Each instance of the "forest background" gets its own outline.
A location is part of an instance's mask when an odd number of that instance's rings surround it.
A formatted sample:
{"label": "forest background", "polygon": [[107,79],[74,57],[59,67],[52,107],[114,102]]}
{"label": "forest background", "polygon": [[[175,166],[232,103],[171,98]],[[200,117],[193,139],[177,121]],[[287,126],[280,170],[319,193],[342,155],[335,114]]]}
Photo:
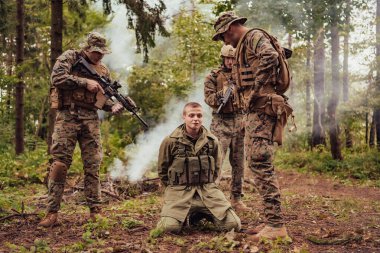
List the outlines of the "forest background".
{"label": "forest background", "polygon": [[[144,168],[119,168],[118,176],[131,175],[130,170],[138,170],[136,177],[141,177],[144,172],[154,167],[155,149],[165,133],[159,130],[173,116],[173,104],[193,98],[203,102],[201,92],[203,79],[208,72],[220,64],[219,52],[221,44],[210,41],[213,30],[212,23],[221,11],[234,10],[237,14],[248,18],[248,26],[264,28],[279,38],[283,45],[294,50],[290,62],[294,79],[287,95],[294,109],[297,131],[288,132],[284,146],[277,151],[276,163],[282,168],[288,168],[325,173],[344,179],[358,179],[379,187],[379,170],[380,122],[379,75],[380,61],[378,55],[380,46],[378,17],[380,9],[375,0],[333,0],[315,1],[311,0],[253,1],[181,1],[173,2],[147,1],[144,8],[134,1],[52,1],[34,0],[23,3],[23,17],[18,16],[19,1],[0,1],[1,20],[0,33],[0,114],[2,130],[0,134],[0,172],[1,186],[24,184],[30,182],[42,182],[47,164],[47,152],[54,114],[49,108],[48,95],[49,91],[51,66],[62,51],[72,48],[78,48],[88,32],[95,30],[105,33],[109,39],[113,53],[104,59],[111,69],[113,77],[125,84],[123,91],[131,96],[141,108],[140,115],[150,123],[151,131],[144,135],[138,122],[127,113],[120,117],[113,117],[102,113],[102,127],[105,158],[102,167],[102,172],[112,171],[112,167],[124,167],[128,159],[140,159],[142,153],[147,152],[147,139],[157,138],[149,151],[150,157]],[[81,162],[77,148],[74,161],[69,173],[81,172]],[[176,118],[169,126],[174,126],[181,121]],[[129,144],[142,142],[141,148]]]}
{"label": "forest background", "polygon": [[[167,252],[176,250],[224,252],[228,251],[271,252],[357,252],[377,252],[380,246],[379,217],[380,157],[380,0],[272,0],[264,1],[242,0],[24,0],[9,1],[0,0],[0,251],[21,252],[80,252],[87,249],[93,252],[115,252],[119,249]],[[293,57],[289,60],[293,76],[291,87],[286,93],[293,108],[297,130],[288,131],[294,125],[289,123],[283,146],[276,148],[275,162],[281,183],[284,213],[293,243],[285,242],[263,243],[258,247],[248,246],[244,235],[192,232],[183,236],[167,236],[157,239],[160,235],[153,228],[159,214],[160,194],[155,166],[159,144],[165,136],[181,123],[181,109],[187,101],[197,101],[203,104],[206,112],[205,125],[209,126],[211,118],[210,110],[203,102],[203,82],[206,75],[222,63],[219,54],[222,44],[211,41],[214,21],[221,12],[229,10],[248,18],[247,26],[264,28],[279,39],[283,46],[293,50]],[[101,177],[106,217],[94,223],[87,223],[84,197],[77,193],[83,190],[81,182],[83,170],[79,147],[75,150],[73,162],[70,168],[62,208],[63,224],[51,230],[39,230],[34,228],[44,214],[46,194],[45,179],[50,157],[48,150],[55,113],[49,106],[50,73],[55,60],[63,51],[79,47],[90,31],[102,32],[108,39],[112,53],[104,58],[113,78],[123,83],[122,93],[130,95],[140,107],[139,114],[149,123],[150,129],[145,131],[136,119],[126,112],[119,117],[100,112],[104,159],[101,168]],[[253,208],[253,212],[241,215],[245,227],[253,227],[263,222],[260,218],[261,202],[252,185],[250,173],[246,173],[244,201]],[[228,165],[226,177],[220,186],[228,195]]]}

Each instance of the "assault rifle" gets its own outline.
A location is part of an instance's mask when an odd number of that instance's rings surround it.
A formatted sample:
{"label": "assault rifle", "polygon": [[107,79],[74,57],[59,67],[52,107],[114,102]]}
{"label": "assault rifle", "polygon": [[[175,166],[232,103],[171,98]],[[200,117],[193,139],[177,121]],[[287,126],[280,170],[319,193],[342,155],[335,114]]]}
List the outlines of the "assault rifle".
{"label": "assault rifle", "polygon": [[117,81],[112,82],[103,76],[99,75],[93,68],[87,60],[81,56],[80,56],[78,61],[75,63],[82,65],[95,80],[100,84],[104,91],[104,95],[107,99],[111,99],[113,97],[122,104],[124,108],[130,112],[143,124],[145,128],[149,128],[148,124],[137,114],[138,108],[133,100],[128,96],[124,96],[117,90],[123,86]]}
{"label": "assault rifle", "polygon": [[229,85],[222,99],[221,98],[221,103],[216,112],[218,114],[219,114],[221,110],[226,104],[230,98],[232,94],[233,90],[233,85],[235,84],[233,84],[231,79],[228,80]]}

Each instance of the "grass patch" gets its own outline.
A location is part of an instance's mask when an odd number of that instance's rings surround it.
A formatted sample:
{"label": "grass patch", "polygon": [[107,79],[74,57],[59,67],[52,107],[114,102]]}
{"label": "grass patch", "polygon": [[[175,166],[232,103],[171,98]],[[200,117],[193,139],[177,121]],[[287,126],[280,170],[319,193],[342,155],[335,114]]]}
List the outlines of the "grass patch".
{"label": "grass patch", "polygon": [[301,172],[316,172],[338,177],[339,179],[360,181],[362,183],[366,183],[371,185],[380,187],[380,153],[376,150],[358,150],[357,152],[347,151],[343,151],[344,161],[337,161],[332,158],[330,152],[324,149],[319,149],[319,151],[301,151],[296,153],[292,152],[289,152],[279,149],[276,153],[275,165],[282,169],[295,169]]}

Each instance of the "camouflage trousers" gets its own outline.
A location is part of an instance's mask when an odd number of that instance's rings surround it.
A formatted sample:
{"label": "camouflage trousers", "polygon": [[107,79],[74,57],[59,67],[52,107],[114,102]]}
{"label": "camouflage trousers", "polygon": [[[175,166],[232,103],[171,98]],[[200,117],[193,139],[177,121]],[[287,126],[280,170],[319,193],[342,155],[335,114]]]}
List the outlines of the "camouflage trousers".
{"label": "camouflage trousers", "polygon": [[228,149],[230,150],[229,155],[229,161],[231,165],[232,169],[231,192],[231,196],[235,199],[240,199],[242,195],[242,187],[244,176],[244,134],[243,119],[244,115],[240,114],[235,114],[234,117],[227,118],[222,116],[214,115],[212,121],[210,129],[213,134],[218,138],[222,146],[223,156],[223,161]]}
{"label": "camouflage trousers", "polygon": [[[100,196],[100,189],[99,170],[102,159],[102,152],[100,132],[100,123],[96,112],[87,110],[79,114],[71,113],[67,110],[56,111],[57,113],[52,139],[51,154],[54,161],[58,161],[65,164],[69,168],[72,162],[73,154],[77,141],[81,150],[84,172],[84,191],[88,206],[92,209],[98,207],[101,201]],[[64,189],[66,174],[62,180],[56,181],[49,178],[48,191],[48,212],[58,212],[60,205]]]}
{"label": "camouflage trousers", "polygon": [[272,162],[274,158],[274,149],[272,139],[272,135],[275,125],[276,119],[261,112],[250,112],[245,117],[245,138],[244,142],[246,155],[247,166],[250,168],[254,175],[254,182],[259,192],[263,199],[265,216],[268,224],[274,227],[279,227],[283,225],[283,219],[281,209],[280,192],[279,185]]}
{"label": "camouflage trousers", "polygon": [[[221,231],[229,231],[233,229],[236,231],[240,231],[241,227],[241,223],[240,219],[236,214],[232,208],[229,208],[226,212],[225,217],[221,220],[217,219],[204,204],[201,197],[196,193],[191,201],[191,207],[189,211],[188,218],[190,219],[194,218],[195,224],[200,218],[205,218],[214,224],[216,230]],[[166,216],[162,216],[157,224],[156,228],[164,231],[165,232],[172,232],[177,233],[181,231],[183,226],[183,222],[174,218]],[[188,222],[191,224],[192,222]]]}

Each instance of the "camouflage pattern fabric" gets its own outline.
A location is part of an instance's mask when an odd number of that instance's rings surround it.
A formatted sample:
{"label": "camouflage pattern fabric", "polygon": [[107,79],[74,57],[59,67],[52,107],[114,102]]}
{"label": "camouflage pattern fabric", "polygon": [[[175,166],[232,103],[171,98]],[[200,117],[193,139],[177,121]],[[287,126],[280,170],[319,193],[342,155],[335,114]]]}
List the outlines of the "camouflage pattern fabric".
{"label": "camouflage pattern fabric", "polygon": [[262,112],[255,112],[246,115],[245,124],[245,128],[246,132],[244,142],[244,146],[246,154],[246,163],[249,168],[254,174],[254,181],[257,188],[264,201],[264,211],[268,224],[275,227],[279,227],[283,225],[283,220],[281,212],[281,207],[279,183],[278,183],[273,164],[274,155],[272,137],[272,132],[276,122],[275,118],[267,115]]}
{"label": "camouflage pattern fabric", "polygon": [[[213,112],[216,112],[220,104],[220,101],[223,97],[223,88],[230,85],[228,81],[232,78],[232,73],[224,68],[220,67],[211,71],[211,73],[206,76],[204,83],[204,91],[205,101],[213,110]],[[234,89],[232,96],[228,101],[221,111],[223,113],[230,113],[239,112],[240,108],[238,97],[237,89]]]}
{"label": "camouflage pattern fabric", "polygon": [[[102,159],[102,152],[100,130],[100,124],[96,108],[89,104],[89,108],[79,106],[71,102],[71,97],[66,101],[65,94],[74,94],[78,91],[85,90],[84,98],[95,95],[86,90],[87,82],[86,77],[81,76],[73,70],[73,66],[80,55],[85,56],[83,51],[67,50],[58,58],[53,68],[51,76],[52,87],[58,89],[63,98],[63,103],[64,107],[58,108],[52,138],[51,154],[53,161],[58,161],[64,163],[69,168],[72,162],[73,154],[77,141],[81,150],[84,172],[84,191],[89,209],[99,208],[101,201],[100,191],[99,170]],[[48,188],[48,212],[58,212],[63,194],[66,174],[63,179],[58,181],[53,178],[49,177]],[[100,74],[109,77],[109,72],[106,66],[102,63],[98,65],[94,65],[94,69]],[[110,110],[114,102],[109,99],[103,109]],[[69,102],[67,106],[65,102]]]}
{"label": "camouflage pattern fabric", "polygon": [[228,158],[232,168],[231,175],[232,173],[231,188],[231,196],[235,199],[240,199],[242,195],[242,189],[244,174],[244,139],[245,133],[243,125],[243,114],[236,114],[231,118],[223,118],[223,116],[214,115],[212,121],[210,129],[213,134],[218,138],[221,144],[223,153],[222,156],[224,161],[228,149],[230,149],[229,157]]}
{"label": "camouflage pattern fabric", "polygon": [[[265,216],[268,224],[274,227],[280,227],[284,224],[281,210],[280,191],[277,177],[274,170],[273,161],[274,157],[273,146],[273,133],[276,122],[276,118],[268,115],[261,111],[255,103],[256,98],[269,93],[274,93],[274,86],[276,82],[276,73],[278,66],[278,54],[269,41],[260,31],[254,30],[247,33],[243,40],[238,43],[244,46],[245,50],[239,50],[236,57],[239,66],[243,66],[248,63],[252,68],[252,76],[254,81],[252,83],[246,82],[244,88],[240,90],[241,101],[244,101],[244,107],[248,113],[245,119],[245,135],[244,146],[246,158],[246,164],[254,174],[254,180],[259,192],[263,199]],[[239,80],[238,83],[244,84],[244,80]],[[247,54],[241,55],[243,51]],[[237,73],[240,73],[238,68]]]}
{"label": "camouflage pattern fabric", "polygon": [[244,174],[244,137],[243,116],[239,107],[237,88],[234,89],[233,95],[222,110],[222,112],[219,116],[215,112],[219,105],[219,100],[223,95],[223,87],[228,86],[229,84],[226,78],[231,78],[231,73],[220,67],[220,68],[211,72],[206,78],[204,84],[204,91],[205,101],[214,111],[210,130],[218,139],[222,146],[222,159],[224,160],[227,150],[230,149],[229,159],[232,169],[231,192],[231,196],[235,199],[240,199],[242,195],[242,186]]}
{"label": "camouflage pattern fabric", "polygon": [[[102,159],[102,151],[100,129],[97,113],[94,111],[83,109],[78,109],[77,113],[74,114],[68,110],[58,110],[52,138],[51,154],[54,161],[61,161],[69,167],[72,161],[72,157],[77,141],[81,150],[84,172],[84,191],[89,208],[98,207],[100,203],[100,191],[99,170]],[[64,186],[64,182],[55,182],[49,179],[48,212],[57,212],[59,208]]]}

